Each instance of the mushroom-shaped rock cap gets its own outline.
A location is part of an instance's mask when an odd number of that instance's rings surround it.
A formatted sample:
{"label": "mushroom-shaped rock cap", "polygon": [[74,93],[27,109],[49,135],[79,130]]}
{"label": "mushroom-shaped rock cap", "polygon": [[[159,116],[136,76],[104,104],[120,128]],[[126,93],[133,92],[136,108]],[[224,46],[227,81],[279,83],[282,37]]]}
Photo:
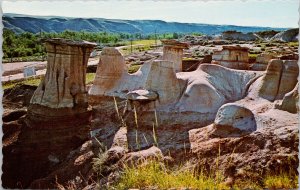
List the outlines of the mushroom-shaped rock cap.
{"label": "mushroom-shaped rock cap", "polygon": [[164,46],[169,46],[175,48],[188,49],[189,47],[190,46],[186,43],[177,41],[178,40],[169,39],[171,40],[164,39],[166,40],[161,40],[161,42],[162,42]]}
{"label": "mushroom-shaped rock cap", "polygon": [[249,109],[237,104],[233,103],[228,103],[219,108],[214,122],[216,127],[221,126],[229,126],[233,128],[238,129],[242,132],[252,132],[256,130],[257,129],[256,122],[254,116],[254,115]]}
{"label": "mushroom-shaped rock cap", "polygon": [[139,89],[141,90],[136,90],[132,91],[127,94],[127,98],[130,100],[137,101],[153,101],[157,99],[158,97],[157,93],[153,91],[143,90],[145,89]]}
{"label": "mushroom-shaped rock cap", "polygon": [[93,48],[94,47],[98,44],[82,40],[80,41],[76,41],[67,39],[59,38],[53,38],[49,39],[43,39],[40,41],[53,44],[62,45],[78,46],[87,47]]}

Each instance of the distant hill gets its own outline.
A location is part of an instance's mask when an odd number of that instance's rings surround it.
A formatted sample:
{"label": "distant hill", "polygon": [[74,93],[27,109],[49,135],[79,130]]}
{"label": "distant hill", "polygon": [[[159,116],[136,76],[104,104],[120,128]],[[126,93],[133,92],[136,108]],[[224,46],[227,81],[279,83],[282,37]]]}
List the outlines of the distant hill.
{"label": "distant hill", "polygon": [[192,23],[166,22],[161,20],[125,20],[115,19],[93,18],[75,18],[55,16],[34,16],[8,13],[3,15],[3,21],[4,27],[18,33],[26,32],[37,33],[41,30],[45,32],[61,32],[65,30],[97,32],[104,32],[102,31],[110,32],[135,33],[148,34],[155,33],[155,29],[159,33],[171,33],[175,32],[180,33],[188,33],[197,32],[210,35],[219,34],[225,31],[233,30],[244,33],[271,30],[282,31],[288,28],[277,28],[265,27],[245,26],[221,25]]}

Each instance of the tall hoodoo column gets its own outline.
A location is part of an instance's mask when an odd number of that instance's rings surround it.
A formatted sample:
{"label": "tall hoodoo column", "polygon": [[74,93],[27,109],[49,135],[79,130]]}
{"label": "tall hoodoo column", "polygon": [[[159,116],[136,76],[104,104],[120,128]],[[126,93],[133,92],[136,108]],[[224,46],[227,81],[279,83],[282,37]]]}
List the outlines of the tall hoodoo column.
{"label": "tall hoodoo column", "polygon": [[161,40],[163,44],[163,60],[173,62],[174,64],[174,68],[175,72],[181,72],[182,70],[182,63],[183,53],[183,49],[188,49],[188,47],[189,47],[187,43],[182,43],[175,40]]}
{"label": "tall hoodoo column", "polygon": [[97,44],[84,41],[74,41],[56,38],[54,39],[50,39],[44,40],[47,53],[48,53],[47,66],[45,77],[40,84],[31,99],[28,112],[37,116],[44,116],[46,117],[72,115],[86,111],[88,106],[87,99],[87,93],[85,81],[86,74],[86,70],[88,59],[92,50]]}

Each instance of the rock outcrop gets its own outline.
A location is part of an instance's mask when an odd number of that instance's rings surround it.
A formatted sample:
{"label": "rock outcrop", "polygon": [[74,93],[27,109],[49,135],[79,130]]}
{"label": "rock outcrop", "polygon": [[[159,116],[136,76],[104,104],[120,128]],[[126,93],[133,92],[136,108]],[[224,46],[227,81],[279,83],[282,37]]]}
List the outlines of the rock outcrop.
{"label": "rock outcrop", "polygon": [[276,99],[282,99],[284,95],[292,90],[295,86],[297,82],[297,78],[299,73],[299,69],[297,61],[291,60],[278,60],[274,59],[269,62],[265,75],[254,82],[249,91],[249,96],[253,98],[261,97],[270,101],[274,101]]}
{"label": "rock outcrop", "polygon": [[260,39],[252,33],[245,33],[234,31],[226,31],[222,33],[220,37],[221,37],[221,39],[227,40],[231,40],[248,41],[254,41],[258,39]]}
{"label": "rock outcrop", "polygon": [[[140,69],[136,73],[132,74],[128,74],[124,60],[120,52],[116,49],[108,48],[104,48],[101,57],[97,71],[94,83],[89,91],[90,98],[91,102],[95,105],[97,100],[104,96],[114,96],[120,98],[126,99],[127,93],[136,90],[142,89],[154,91],[158,94],[158,104],[162,105],[173,102],[179,98],[181,90],[180,85],[175,73],[174,68],[174,63],[164,60],[157,60],[150,62],[144,63]],[[106,52],[112,52],[109,54]]]}
{"label": "rock outcrop", "polygon": [[294,42],[298,41],[299,32],[299,28],[293,28],[295,29],[291,29],[284,31],[283,31],[277,34],[270,39],[272,41],[277,41],[290,42]]}
{"label": "rock outcrop", "polygon": [[161,40],[164,46],[163,49],[163,60],[169,61],[174,63],[174,68],[175,72],[181,72],[182,70],[182,63],[183,53],[183,49],[187,49],[189,47],[187,43],[177,42],[179,41],[173,40]]}
{"label": "rock outcrop", "polygon": [[[164,123],[189,122],[196,122],[204,119],[206,123],[213,120],[218,109],[225,103],[239,100],[245,96],[248,82],[259,74],[252,71],[239,71],[226,68],[218,65],[204,64],[198,67],[198,69],[192,72],[180,72],[175,75],[174,67],[174,63],[164,60],[156,60],[144,63],[136,73],[128,74],[124,60],[118,50],[111,48],[104,48],[101,56],[94,83],[89,91],[89,98],[92,105],[101,109],[101,105],[105,107],[114,105],[104,105],[100,102],[107,102],[108,97],[132,101],[132,95],[139,90],[157,93],[155,100],[145,101],[145,97],[139,100],[135,99],[134,102],[143,102],[143,111],[148,111],[152,112],[155,110],[160,112],[160,122]],[[144,118],[140,120],[152,122],[151,116],[143,113]],[[180,121],[176,120],[179,116],[186,117]],[[131,110],[130,104],[125,109]]]}
{"label": "rock outcrop", "polygon": [[256,62],[251,66],[251,70],[262,71],[266,70],[269,62],[270,60],[275,58],[275,56],[271,54],[263,53],[261,54],[259,54],[256,59]]}
{"label": "rock outcrop", "polygon": [[246,47],[234,46],[223,46],[223,49],[221,50],[215,50],[213,55],[212,56],[212,63],[214,64],[218,64],[228,68],[243,70],[248,70],[249,68],[248,61],[249,63],[248,50],[250,50]]}
{"label": "rock outcrop", "polygon": [[294,89],[290,92],[286,94],[285,95],[280,103],[275,105],[276,108],[279,109],[290,112],[291,113],[297,113],[299,109],[298,103],[299,99],[299,91],[298,93],[299,88],[299,84],[298,82]]}
{"label": "rock outcrop", "polygon": [[86,112],[88,106],[87,99],[87,94],[85,81],[87,62],[90,54],[93,48],[96,44],[83,41],[84,42],[78,42],[61,39],[49,39],[44,41],[48,55],[47,70],[45,77],[35,92],[30,102],[29,113],[35,118],[40,117],[44,118],[59,117],[63,117],[85,112]]}

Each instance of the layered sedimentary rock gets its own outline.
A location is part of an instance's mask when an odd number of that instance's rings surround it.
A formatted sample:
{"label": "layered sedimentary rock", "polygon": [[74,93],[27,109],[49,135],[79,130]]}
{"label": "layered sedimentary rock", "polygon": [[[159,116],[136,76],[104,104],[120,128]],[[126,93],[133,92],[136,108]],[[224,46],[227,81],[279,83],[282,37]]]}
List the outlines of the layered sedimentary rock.
{"label": "layered sedimentary rock", "polygon": [[299,70],[298,61],[294,60],[284,60],[283,63],[283,69],[281,74],[280,83],[278,88],[278,92],[276,98],[277,99],[282,99],[286,93],[290,92],[295,86],[296,85],[298,80],[297,80],[299,72]]}
{"label": "layered sedimentary rock", "polygon": [[297,78],[299,73],[299,69],[297,61],[289,60],[280,60],[274,59],[269,62],[265,75],[257,80],[253,84],[249,90],[249,97],[256,98],[260,97],[268,100],[273,101],[277,99],[282,99],[284,95],[292,90],[295,86],[297,82]]}
{"label": "layered sedimentary rock", "polygon": [[179,41],[173,40],[161,40],[163,44],[163,60],[169,61],[174,63],[174,66],[175,72],[179,72],[183,71],[182,67],[183,49],[187,49],[189,47],[187,43],[177,42]]}
{"label": "layered sedimentary rock", "polygon": [[91,102],[94,104],[97,100],[103,96],[112,96],[124,99],[128,98],[127,97],[127,93],[137,90],[142,89],[153,91],[158,94],[158,102],[160,105],[169,103],[176,100],[180,94],[180,85],[175,73],[173,63],[165,60],[157,60],[150,62],[146,62],[136,73],[132,74],[128,74],[126,67],[125,62],[122,55],[117,49],[111,48],[104,48],[102,52],[101,57],[94,82],[89,92]]}
{"label": "layered sedimentary rock", "polygon": [[77,42],[59,39],[50,39],[45,41],[45,45],[48,53],[47,71],[45,77],[33,94],[29,105],[27,114],[24,118],[19,120],[20,128],[15,138],[15,142],[6,145],[3,150],[4,158],[3,170],[6,174],[2,176],[2,180],[5,187],[14,188],[27,188],[32,180],[43,177],[64,160],[71,150],[75,149],[88,139],[91,113],[88,109],[87,94],[85,83],[86,66],[91,51],[95,44],[84,42]]}
{"label": "layered sedimentary rock", "polygon": [[71,115],[78,113],[85,112],[88,106],[87,101],[87,94],[85,82],[86,70],[87,62],[90,54],[93,48],[96,44],[83,41],[79,42],[61,39],[49,39],[44,42],[48,54],[47,63],[47,70],[44,78],[31,99],[30,104],[29,111],[32,115],[44,117],[63,117],[67,115]]}
{"label": "layered sedimentary rock", "polygon": [[291,113],[297,113],[297,112],[299,109],[298,103],[299,99],[299,93],[298,91],[299,87],[299,83],[297,83],[297,84],[293,90],[286,94],[285,95],[283,98],[283,100],[278,104],[274,106],[278,109],[279,109],[290,112]]}
{"label": "layered sedimentary rock", "polygon": [[280,79],[283,67],[283,61],[279,60],[271,60],[267,68],[266,74],[265,75],[262,79],[262,85],[259,89],[259,96],[268,100],[273,101],[274,101],[277,95],[278,89],[280,83]]}
{"label": "layered sedimentary rock", "polygon": [[228,68],[243,70],[248,70],[249,68],[248,61],[249,63],[248,50],[250,50],[246,47],[236,46],[223,46],[223,49],[221,50],[215,50],[212,56],[212,63],[214,64],[218,64]]}
{"label": "layered sedimentary rock", "polygon": [[256,59],[256,63],[253,64],[251,68],[251,70],[263,71],[266,70],[269,61],[275,57],[271,54],[261,53],[263,54],[258,55]]}
{"label": "layered sedimentary rock", "polygon": [[95,78],[92,86],[89,92],[89,94],[94,95],[105,95],[109,93],[111,91],[118,90],[116,89],[120,87],[118,84],[122,82],[122,78],[127,77],[127,68],[125,62],[125,60],[121,53],[121,52],[114,48],[107,47],[102,50],[101,55],[97,69]]}

